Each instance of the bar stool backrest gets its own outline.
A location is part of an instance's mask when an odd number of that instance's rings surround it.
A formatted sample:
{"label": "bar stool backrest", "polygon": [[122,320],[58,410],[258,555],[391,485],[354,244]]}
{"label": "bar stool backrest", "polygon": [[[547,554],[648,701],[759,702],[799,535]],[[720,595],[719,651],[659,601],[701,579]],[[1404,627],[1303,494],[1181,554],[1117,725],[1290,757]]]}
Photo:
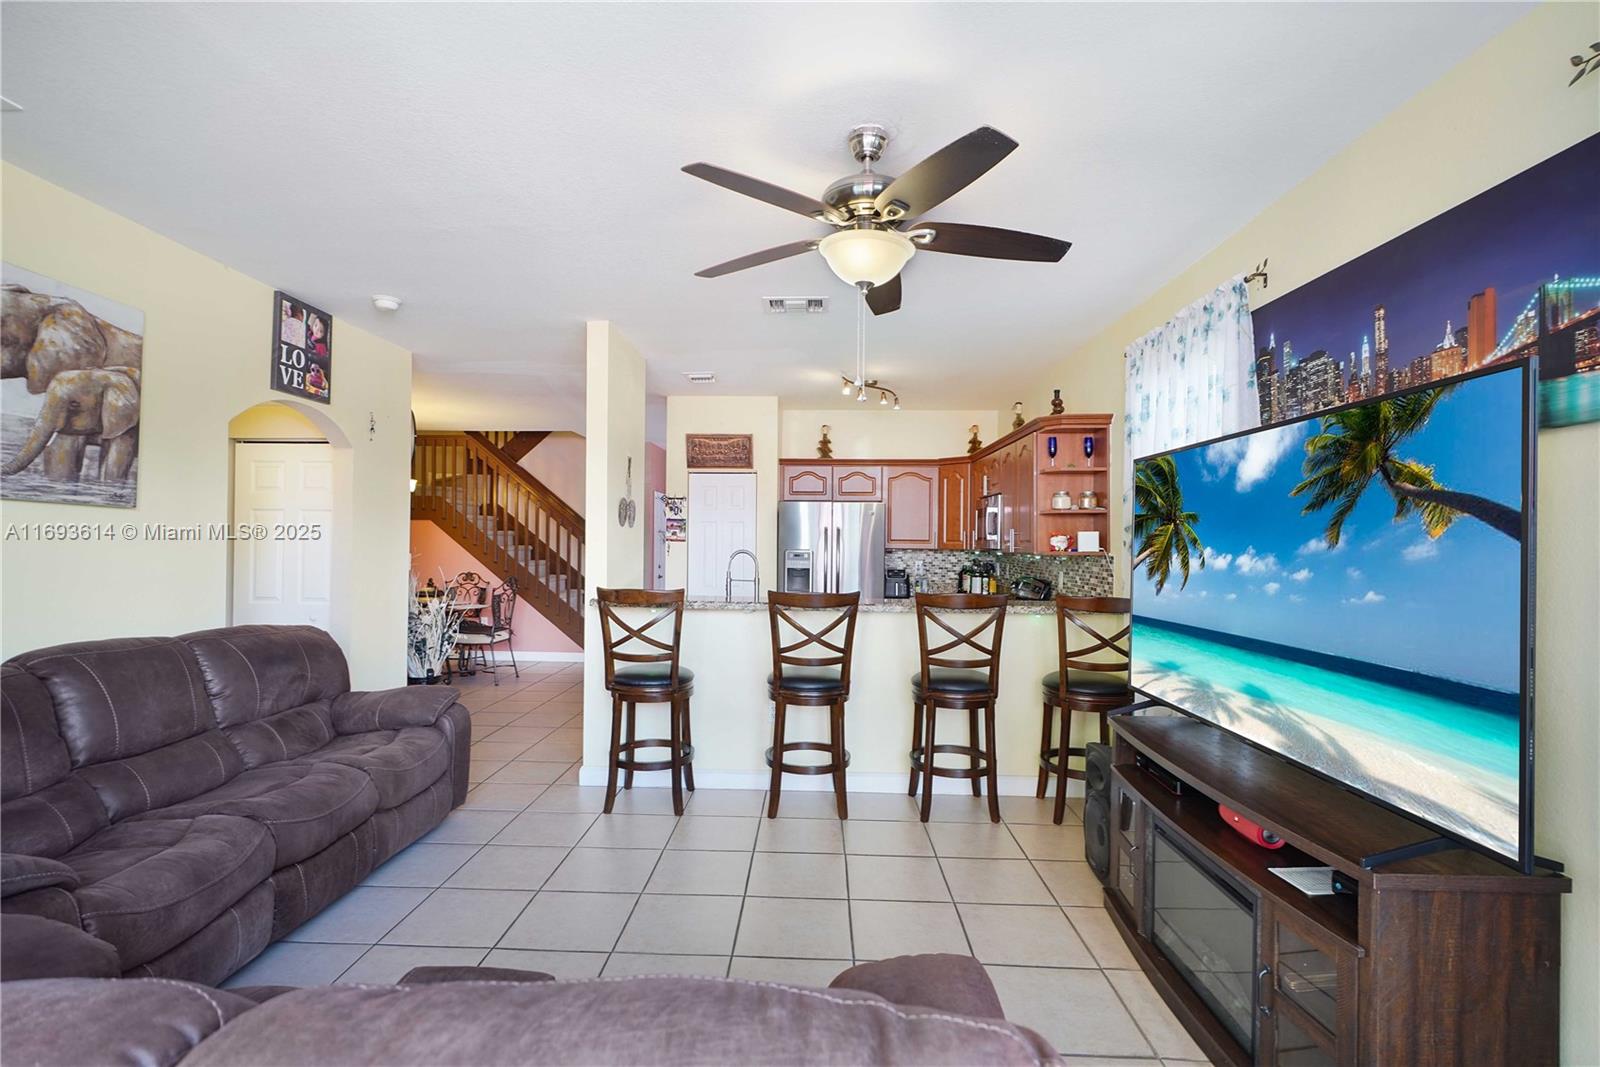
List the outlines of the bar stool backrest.
{"label": "bar stool backrest", "polygon": [[[1059,692],[1064,701],[1069,685],[1069,670],[1102,673],[1126,673],[1131,671],[1131,599],[1120,597],[1079,597],[1064,595],[1055,598],[1060,663]],[[1106,615],[1119,616],[1129,621],[1121,628],[1108,636],[1086,620],[1085,615]],[[1068,646],[1069,624],[1075,630],[1082,633],[1088,643],[1072,649]]]}
{"label": "bar stool backrest", "polygon": [[[1008,597],[1003,594],[933,594],[917,593],[915,597],[923,692],[928,692],[930,668],[949,668],[987,671],[990,697],[996,696],[998,689],[998,668]],[[939,612],[976,612],[981,614],[955,614],[949,622]]]}
{"label": "bar stool backrest", "polygon": [[[616,663],[670,663],[670,686],[676,690],[679,680],[679,659],[685,595],[682,589],[662,591],[638,589],[616,589],[598,588],[596,592],[605,656],[605,684],[609,689],[615,681]],[[660,608],[657,612],[636,625],[624,618],[619,608]],[[660,625],[670,620],[670,640],[663,640],[667,626]],[[656,633],[649,632],[660,626]]]}
{"label": "bar stool backrest", "polygon": [[[785,593],[774,591],[768,594],[775,685],[781,690],[784,666],[811,669],[839,666],[841,687],[848,692],[854,633],[860,598],[860,593]],[[793,615],[793,611],[835,611],[835,615],[817,630],[809,627]],[[786,638],[797,635],[796,639],[785,644]],[[814,645],[818,651],[806,653]]]}

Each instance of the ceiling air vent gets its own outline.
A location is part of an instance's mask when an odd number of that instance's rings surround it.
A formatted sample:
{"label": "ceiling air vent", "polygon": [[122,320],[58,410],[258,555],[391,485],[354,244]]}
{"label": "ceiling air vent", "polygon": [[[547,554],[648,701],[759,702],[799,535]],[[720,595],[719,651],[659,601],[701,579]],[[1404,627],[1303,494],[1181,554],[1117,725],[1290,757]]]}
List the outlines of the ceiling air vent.
{"label": "ceiling air vent", "polygon": [[805,297],[803,298],[765,298],[764,302],[768,313],[773,314],[800,313],[825,313],[827,309],[827,297]]}
{"label": "ceiling air vent", "polygon": [[717,382],[716,374],[712,372],[684,372],[684,376],[690,383],[697,384],[711,384]]}

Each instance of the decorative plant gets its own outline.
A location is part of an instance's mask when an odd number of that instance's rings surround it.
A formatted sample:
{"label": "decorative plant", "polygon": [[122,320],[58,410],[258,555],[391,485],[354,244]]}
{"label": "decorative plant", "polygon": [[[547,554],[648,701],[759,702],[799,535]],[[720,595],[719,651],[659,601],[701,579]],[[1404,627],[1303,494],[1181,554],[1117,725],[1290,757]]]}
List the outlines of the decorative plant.
{"label": "decorative plant", "polygon": [[407,649],[407,674],[414,678],[426,678],[437,675],[454,649],[462,614],[453,609],[454,588],[447,588],[443,595],[418,598],[418,578],[414,571],[410,575],[410,588]]}

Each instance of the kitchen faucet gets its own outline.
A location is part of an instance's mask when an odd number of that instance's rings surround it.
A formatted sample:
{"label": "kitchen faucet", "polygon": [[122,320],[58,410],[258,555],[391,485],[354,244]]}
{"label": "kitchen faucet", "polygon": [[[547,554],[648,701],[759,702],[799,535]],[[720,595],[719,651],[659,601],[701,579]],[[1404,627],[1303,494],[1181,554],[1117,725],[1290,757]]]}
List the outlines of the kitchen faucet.
{"label": "kitchen faucet", "polygon": [[725,600],[732,603],[734,578],[733,573],[734,561],[741,555],[749,557],[752,562],[752,577],[748,579],[739,579],[739,581],[749,581],[752,586],[752,602],[759,602],[759,564],[757,558],[753,552],[747,549],[740,549],[731,553],[728,562],[725,579]]}

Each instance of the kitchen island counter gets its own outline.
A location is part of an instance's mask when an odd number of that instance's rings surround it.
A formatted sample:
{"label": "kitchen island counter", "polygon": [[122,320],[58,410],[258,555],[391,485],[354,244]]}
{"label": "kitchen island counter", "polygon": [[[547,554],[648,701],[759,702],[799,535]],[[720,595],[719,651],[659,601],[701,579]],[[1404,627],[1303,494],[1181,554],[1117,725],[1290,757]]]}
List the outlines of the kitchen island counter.
{"label": "kitchen island counter", "polygon": [[[763,754],[772,744],[772,707],[766,683],[772,668],[771,633],[765,601],[698,599],[687,601],[683,623],[681,664],[695,673],[691,706],[697,784],[702,788],[765,788],[770,773]],[[862,605],[857,619],[849,701],[846,709],[845,744],[850,753],[849,788],[858,791],[904,791],[907,784],[912,714],[911,679],[919,670],[919,646],[913,599]],[[996,719],[1001,794],[1032,795],[1036,781],[1042,710],[1042,678],[1059,667],[1053,601],[1011,601],[1003,635]],[[586,700],[584,784],[605,784],[611,698],[603,686],[602,653],[595,628]],[[788,741],[827,739],[827,709],[791,707],[788,712]],[[938,743],[964,743],[968,732],[965,712],[940,711]],[[640,736],[664,736],[666,705],[638,705]],[[831,789],[828,777],[785,776],[784,789]],[[935,791],[971,792],[966,781],[938,779]],[[1098,615],[1089,624],[1113,633],[1126,621]],[[666,772],[635,775],[637,785],[667,784]],[[1078,744],[1090,726],[1089,716],[1080,716]],[[800,612],[800,618],[827,618],[825,613]]]}

